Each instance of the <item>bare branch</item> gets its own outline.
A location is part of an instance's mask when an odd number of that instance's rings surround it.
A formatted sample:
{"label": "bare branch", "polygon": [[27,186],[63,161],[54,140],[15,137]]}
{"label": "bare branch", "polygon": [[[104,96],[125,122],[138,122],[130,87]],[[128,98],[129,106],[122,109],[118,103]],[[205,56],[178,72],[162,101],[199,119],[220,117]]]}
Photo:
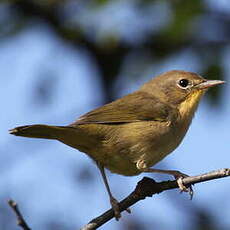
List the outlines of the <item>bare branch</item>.
{"label": "bare branch", "polygon": [[[171,181],[155,182],[154,180],[147,177],[145,177],[140,181],[139,181],[134,191],[128,196],[119,203],[120,210],[121,212],[128,209],[131,206],[141,200],[147,197],[151,197],[152,195],[160,193],[167,190],[178,188],[177,180]],[[185,186],[188,187],[194,184],[203,182],[216,179],[225,177],[230,176],[230,168],[225,168],[196,176],[192,176],[182,179]],[[91,230],[96,229],[104,224],[114,217],[114,213],[112,208],[101,215],[92,220],[80,230]],[[9,200],[8,203],[15,213],[17,218],[17,223],[22,229],[27,230],[31,230],[24,219],[20,211],[16,202],[12,200]]]}
{"label": "bare branch", "polygon": [[[141,200],[146,198],[147,197],[151,197],[152,195],[160,193],[167,190],[178,188],[178,185],[176,180],[172,181],[156,182],[154,180],[147,177],[145,177],[140,181],[139,181],[135,189],[129,196],[122,200],[119,204],[120,210],[121,212],[127,209],[134,204]],[[203,182],[220,178],[230,176],[230,168],[225,168],[227,169],[222,169],[203,174],[202,175],[194,176],[187,177],[183,179],[183,184],[187,187],[188,187],[194,184]],[[114,217],[114,213],[112,209],[110,209],[101,215],[90,221],[88,224],[81,228],[81,230],[91,230],[96,229],[104,224]]]}
{"label": "bare branch", "polygon": [[9,205],[13,210],[16,215],[17,219],[17,225],[21,227],[22,229],[27,230],[31,230],[29,226],[27,224],[25,220],[20,211],[16,202],[12,200],[9,200],[8,203]]}

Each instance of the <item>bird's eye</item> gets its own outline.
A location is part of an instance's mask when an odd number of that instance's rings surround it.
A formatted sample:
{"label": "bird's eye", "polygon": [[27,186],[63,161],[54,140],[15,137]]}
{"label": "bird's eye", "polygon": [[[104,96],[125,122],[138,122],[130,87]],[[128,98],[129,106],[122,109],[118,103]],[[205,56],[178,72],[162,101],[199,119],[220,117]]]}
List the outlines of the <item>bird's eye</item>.
{"label": "bird's eye", "polygon": [[186,89],[187,88],[189,84],[189,80],[185,79],[181,79],[180,81],[179,79],[178,86],[181,88]]}

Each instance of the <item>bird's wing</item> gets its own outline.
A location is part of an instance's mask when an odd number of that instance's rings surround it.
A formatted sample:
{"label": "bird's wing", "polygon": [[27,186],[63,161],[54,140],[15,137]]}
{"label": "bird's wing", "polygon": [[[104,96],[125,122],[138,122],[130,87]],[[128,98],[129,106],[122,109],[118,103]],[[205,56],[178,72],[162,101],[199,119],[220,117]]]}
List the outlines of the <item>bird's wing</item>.
{"label": "bird's wing", "polygon": [[89,112],[82,116],[74,123],[69,126],[72,126],[81,124],[100,123],[98,124],[124,123],[128,123],[142,121],[169,121],[169,113],[172,108],[161,102],[155,97],[146,93],[138,91],[138,93],[134,93],[121,98],[111,103],[105,105]]}

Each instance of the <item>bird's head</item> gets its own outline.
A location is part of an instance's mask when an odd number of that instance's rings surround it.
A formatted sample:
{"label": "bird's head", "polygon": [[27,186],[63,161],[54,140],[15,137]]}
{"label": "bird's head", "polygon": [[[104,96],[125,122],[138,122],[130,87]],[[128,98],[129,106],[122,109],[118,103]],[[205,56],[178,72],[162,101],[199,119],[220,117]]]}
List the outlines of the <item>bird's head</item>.
{"label": "bird's head", "polygon": [[176,70],[166,72],[154,78],[143,86],[143,87],[140,89],[152,94],[157,97],[163,102],[178,108],[181,115],[192,113],[194,112],[202,96],[207,89],[214,86],[225,83],[224,81],[218,80],[209,80],[205,79],[196,73]]}

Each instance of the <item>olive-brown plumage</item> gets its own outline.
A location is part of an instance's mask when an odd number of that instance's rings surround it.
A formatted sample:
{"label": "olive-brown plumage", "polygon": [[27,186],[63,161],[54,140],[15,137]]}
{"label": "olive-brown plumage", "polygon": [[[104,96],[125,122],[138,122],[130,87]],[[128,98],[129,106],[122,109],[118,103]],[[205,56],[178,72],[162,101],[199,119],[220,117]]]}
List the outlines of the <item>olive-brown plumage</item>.
{"label": "olive-brown plumage", "polygon": [[154,78],[145,84],[138,90],[111,103],[105,105],[83,115],[75,122],[67,126],[32,125],[19,127],[11,130],[10,133],[15,135],[28,137],[52,139],[58,140],[85,153],[95,161],[101,171],[105,184],[110,196],[111,202],[118,219],[119,215],[116,201],[112,196],[108,186],[104,171],[104,167],[115,173],[129,176],[136,175],[142,172],[159,172],[172,174],[178,176],[178,172],[166,170],[149,169],[154,165],[175,149],[179,145],[186,133],[188,129],[199,102],[206,89],[212,86],[223,83],[223,81],[213,81],[207,80],[194,73],[174,70],[164,73]]}

